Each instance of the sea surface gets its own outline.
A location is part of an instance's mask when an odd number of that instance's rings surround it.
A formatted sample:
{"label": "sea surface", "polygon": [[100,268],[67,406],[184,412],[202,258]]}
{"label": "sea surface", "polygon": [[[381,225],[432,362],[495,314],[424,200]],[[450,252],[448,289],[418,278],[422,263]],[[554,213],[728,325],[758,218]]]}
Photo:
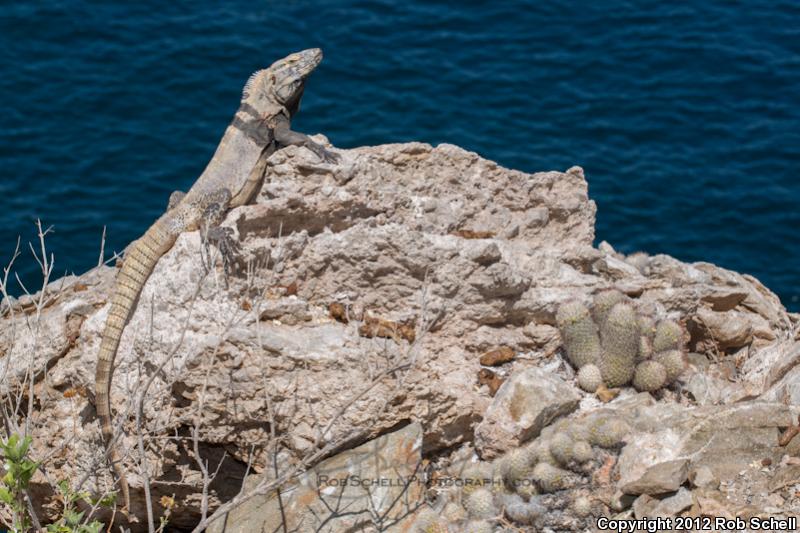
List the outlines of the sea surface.
{"label": "sea surface", "polygon": [[40,1],[2,4],[0,13],[0,265],[10,258],[18,235],[24,251],[17,264],[21,280],[35,289],[38,267],[26,245],[34,238],[37,217],[54,230],[46,239],[55,259],[55,275],[84,271],[97,263],[104,226],[107,254],[138,237],[164,209],[171,190],[188,188],[206,165],[238,103],[240,89],[250,73],[293,51],[319,45],[327,57],[310,81],[295,129],[323,133],[341,148],[413,140],[460,145],[506,166],[532,172],[583,166],[598,207],[597,237],[623,252],[667,253],[686,261],[705,260],[755,276],[779,294],[786,306],[800,311],[800,1],[746,1],[610,1],[448,2],[424,0],[349,2],[319,0],[154,2]]}

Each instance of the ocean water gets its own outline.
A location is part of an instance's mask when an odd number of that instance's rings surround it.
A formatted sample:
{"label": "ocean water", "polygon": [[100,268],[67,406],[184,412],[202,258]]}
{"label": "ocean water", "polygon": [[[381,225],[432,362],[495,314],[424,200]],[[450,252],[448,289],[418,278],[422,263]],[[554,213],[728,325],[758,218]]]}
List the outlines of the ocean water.
{"label": "ocean water", "polygon": [[[164,210],[170,191],[188,188],[206,165],[238,103],[241,87],[251,72],[294,50],[322,46],[326,59],[310,81],[295,129],[323,133],[338,147],[416,140],[455,143],[509,167],[532,171],[584,167],[598,212],[597,236],[624,252],[667,253],[687,261],[704,260],[754,275],[779,294],[788,308],[800,310],[800,4],[795,0],[755,1],[689,0],[677,3],[650,0],[577,2],[306,1],[93,2],[46,0],[2,5],[0,13],[0,264],[9,259],[18,234],[24,244],[36,238],[33,223],[38,217],[55,230],[47,239],[55,258],[55,274],[84,271],[96,264],[103,227],[107,227],[106,251],[123,249]],[[38,267],[27,250],[18,263],[21,279],[33,286]]]}

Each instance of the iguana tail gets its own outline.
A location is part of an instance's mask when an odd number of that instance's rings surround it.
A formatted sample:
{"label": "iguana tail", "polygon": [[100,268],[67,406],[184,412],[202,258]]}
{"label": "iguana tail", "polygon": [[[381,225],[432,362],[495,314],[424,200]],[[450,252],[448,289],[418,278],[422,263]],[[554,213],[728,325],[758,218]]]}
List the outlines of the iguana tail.
{"label": "iguana tail", "polygon": [[107,457],[118,477],[118,482],[123,496],[126,510],[130,508],[130,499],[129,488],[121,461],[114,447],[112,417],[110,402],[110,388],[116,354],[124,328],[136,307],[136,303],[148,277],[153,270],[158,260],[172,245],[176,238],[168,229],[163,216],[148,229],[145,234],[131,245],[124,259],[123,266],[118,274],[109,312],[101,342],[97,364],[95,381],[97,414],[100,420],[102,434],[107,447]]}

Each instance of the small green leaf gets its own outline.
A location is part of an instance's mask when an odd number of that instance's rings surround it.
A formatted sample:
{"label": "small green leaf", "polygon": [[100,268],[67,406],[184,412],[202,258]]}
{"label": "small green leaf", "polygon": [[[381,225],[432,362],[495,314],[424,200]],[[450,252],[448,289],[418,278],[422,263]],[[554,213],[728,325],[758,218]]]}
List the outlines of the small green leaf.
{"label": "small green leaf", "polygon": [[64,513],[64,517],[68,525],[74,527],[79,525],[83,517],[84,512],[78,512],[74,510],[65,509]]}
{"label": "small green leaf", "polygon": [[24,457],[27,453],[32,442],[32,438],[30,436],[26,436],[18,446],[18,453],[20,457]]}
{"label": "small green leaf", "polygon": [[0,487],[0,501],[8,505],[11,505],[13,501],[14,500],[12,495],[9,491],[9,490],[3,487]]}

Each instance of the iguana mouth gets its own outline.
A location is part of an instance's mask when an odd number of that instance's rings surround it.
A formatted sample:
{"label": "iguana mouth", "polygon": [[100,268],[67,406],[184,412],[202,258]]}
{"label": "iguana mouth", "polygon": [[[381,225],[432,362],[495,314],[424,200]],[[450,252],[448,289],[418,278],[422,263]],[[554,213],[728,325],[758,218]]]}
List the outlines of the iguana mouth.
{"label": "iguana mouth", "polygon": [[321,62],[323,58],[323,54],[321,48],[311,48],[296,53],[285,59],[289,63],[294,63],[292,67],[296,68],[302,76],[305,76],[314,70]]}

